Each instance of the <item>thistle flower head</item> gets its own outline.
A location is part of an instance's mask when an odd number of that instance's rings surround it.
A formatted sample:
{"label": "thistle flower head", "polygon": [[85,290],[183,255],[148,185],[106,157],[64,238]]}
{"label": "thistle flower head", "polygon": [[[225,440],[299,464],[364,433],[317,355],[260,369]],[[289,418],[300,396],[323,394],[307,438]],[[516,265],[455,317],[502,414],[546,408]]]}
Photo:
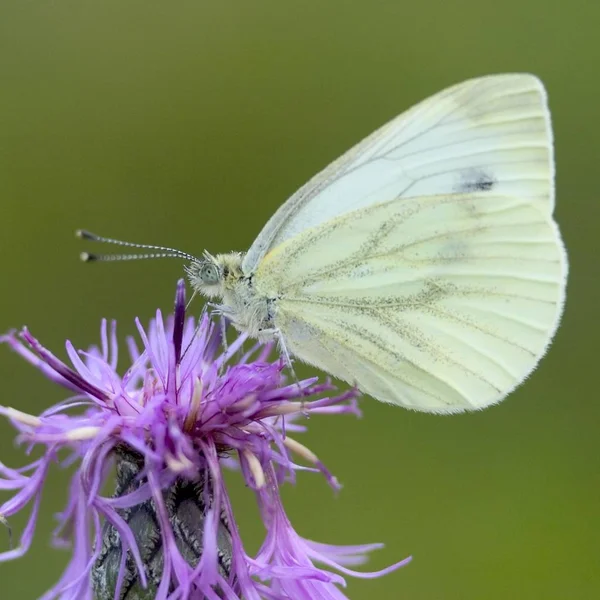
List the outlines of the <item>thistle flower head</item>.
{"label": "thistle flower head", "polygon": [[[71,391],[71,397],[35,416],[4,406],[0,410],[19,431],[18,441],[45,448],[42,457],[16,470],[0,464],[0,488],[15,492],[0,508],[0,519],[8,519],[31,503],[31,514],[17,547],[0,554],[1,562],[26,554],[34,534],[43,486],[53,462],[63,466],[77,465],[53,541],[56,546],[72,548],[71,560],[57,583],[43,596],[43,600],[62,599],[123,598],[134,587],[144,597],[166,600],[226,599],[231,600],[343,599],[344,575],[377,577],[404,565],[406,560],[377,573],[360,573],[347,568],[364,562],[366,553],[381,545],[331,546],[304,539],[294,530],[284,511],[278,489],[284,481],[294,481],[298,469],[320,471],[332,487],[339,487],[336,480],[314,454],[293,437],[305,429],[297,421],[304,415],[358,413],[355,390],[332,396],[333,386],[313,379],[287,383],[283,361],[270,361],[271,344],[258,344],[243,354],[244,334],[224,350],[222,331],[205,313],[198,322],[185,315],[184,283],[178,282],[174,314],[164,321],[159,311],[147,330],[136,322],[142,345],[128,339],[131,365],[121,377],[117,372],[118,351],[115,324],[102,323],[100,346],[79,352],[67,341],[66,348],[71,367],[54,356],[26,329],[0,338],[50,380]],[[254,557],[245,551],[223,477],[224,468],[238,469],[248,487],[254,490],[266,531],[264,542]],[[113,498],[102,495],[115,463],[117,486]],[[310,464],[301,468],[296,460]]]}

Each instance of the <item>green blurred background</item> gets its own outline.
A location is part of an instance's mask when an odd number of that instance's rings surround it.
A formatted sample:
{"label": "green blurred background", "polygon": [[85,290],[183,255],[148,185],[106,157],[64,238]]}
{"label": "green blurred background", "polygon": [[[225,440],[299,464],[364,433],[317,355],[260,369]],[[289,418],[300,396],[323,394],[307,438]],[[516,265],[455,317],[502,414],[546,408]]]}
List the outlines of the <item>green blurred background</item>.
{"label": "green blurred background", "polygon": [[[374,581],[349,580],[348,597],[421,600],[600,599],[600,453],[597,350],[600,287],[598,274],[599,62],[600,3],[594,0],[317,1],[91,0],[0,0],[0,257],[1,264],[0,331],[24,324],[62,357],[66,337],[82,348],[97,340],[100,317],[117,317],[122,335],[133,332],[133,317],[150,318],[157,306],[169,310],[182,265],[172,261],[87,266],[77,262],[82,246],[72,235],[77,226],[135,241],[172,245],[193,253],[246,249],[277,206],[308,178],[377,126],[422,98],[464,78],[495,72],[531,71],[547,84],[555,127],[558,174],[557,216],[569,251],[571,270],[566,314],[553,347],[533,377],[501,405],[477,414],[444,418],[414,413],[364,400],[364,417],[313,418],[304,441],[325,461],[346,487],[336,498],[318,475],[303,474],[297,487],[285,491],[286,506],[300,534],[330,543],[385,542],[386,549],[374,555],[367,567],[380,568],[412,553],[413,564],[396,573]],[[47,487],[34,546],[24,559],[0,565],[0,598],[34,599],[58,578],[67,554],[48,547],[53,514],[64,505],[66,478],[55,472]],[[65,396],[4,347],[0,349],[1,403],[36,413]],[[242,531],[249,548],[256,548],[262,533],[251,494],[236,483],[233,492]],[[0,457],[9,466],[24,464],[10,425],[0,423]],[[26,522],[20,517],[10,521],[17,530]],[[300,367],[300,376],[314,372]]]}

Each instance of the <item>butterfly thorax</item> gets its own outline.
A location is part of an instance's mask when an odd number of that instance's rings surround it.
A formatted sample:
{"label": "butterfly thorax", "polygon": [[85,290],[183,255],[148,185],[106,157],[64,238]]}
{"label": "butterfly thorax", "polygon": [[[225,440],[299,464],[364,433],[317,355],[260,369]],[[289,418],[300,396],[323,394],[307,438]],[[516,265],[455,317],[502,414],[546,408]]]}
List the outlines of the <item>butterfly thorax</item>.
{"label": "butterfly thorax", "polygon": [[253,284],[253,274],[244,274],[242,267],[243,254],[237,252],[213,256],[205,252],[202,259],[195,261],[186,269],[191,284],[195,291],[206,297],[219,299],[223,302],[218,307],[219,311],[228,318],[239,331],[246,332],[252,337],[262,339],[269,339],[273,336],[267,331],[274,328],[273,321],[275,306],[274,299],[258,293]]}

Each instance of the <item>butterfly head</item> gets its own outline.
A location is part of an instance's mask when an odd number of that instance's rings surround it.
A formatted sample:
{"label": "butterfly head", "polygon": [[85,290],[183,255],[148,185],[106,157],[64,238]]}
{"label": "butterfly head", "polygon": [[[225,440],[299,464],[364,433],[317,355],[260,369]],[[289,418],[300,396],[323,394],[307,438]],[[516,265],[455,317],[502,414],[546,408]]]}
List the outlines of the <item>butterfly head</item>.
{"label": "butterfly head", "polygon": [[222,298],[226,293],[242,276],[241,264],[242,256],[240,253],[221,254],[214,256],[205,251],[202,258],[193,260],[185,269],[190,283],[194,290],[206,297],[213,298],[215,297]]}

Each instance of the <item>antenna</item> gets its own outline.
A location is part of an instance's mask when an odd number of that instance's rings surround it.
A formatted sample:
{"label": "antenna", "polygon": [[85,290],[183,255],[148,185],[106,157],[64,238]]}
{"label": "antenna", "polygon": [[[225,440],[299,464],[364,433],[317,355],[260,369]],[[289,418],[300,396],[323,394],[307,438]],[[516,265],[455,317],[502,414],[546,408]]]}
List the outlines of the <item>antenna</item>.
{"label": "antenna", "polygon": [[157,252],[136,254],[99,254],[83,252],[80,255],[81,260],[85,262],[99,262],[122,261],[161,258],[176,258],[193,261],[199,260],[192,255],[177,249],[160,246],[134,243],[110,238],[97,235],[86,230],[79,229],[75,232],[77,237],[83,240],[116,245],[134,248],[156,250],[161,252]]}

